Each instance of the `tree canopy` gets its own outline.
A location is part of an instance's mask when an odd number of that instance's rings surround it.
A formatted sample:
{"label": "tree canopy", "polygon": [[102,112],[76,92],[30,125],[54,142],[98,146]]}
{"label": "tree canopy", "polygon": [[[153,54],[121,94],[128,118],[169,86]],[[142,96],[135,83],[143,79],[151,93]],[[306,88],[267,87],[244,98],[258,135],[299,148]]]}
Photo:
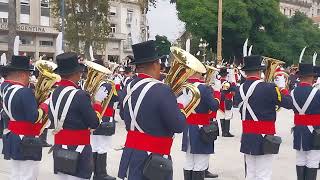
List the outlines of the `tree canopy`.
{"label": "tree canopy", "polygon": [[169,40],[168,40],[166,36],[164,36],[156,35],[155,38],[157,40],[155,40],[157,48],[158,48],[159,55],[168,55],[170,54],[170,50],[171,44]]}
{"label": "tree canopy", "polygon": [[[68,43],[68,49],[78,52],[84,52],[87,59],[89,56],[89,49],[92,44],[93,49],[97,49],[101,50],[105,47],[105,43],[109,35],[110,30],[108,18],[109,8],[109,0],[69,0],[65,2],[65,13],[63,21],[65,22],[65,39]],[[61,8],[60,4],[60,0],[52,0],[51,2],[52,12],[55,17],[60,18],[60,12]],[[58,29],[61,29],[61,24],[58,24]]]}
{"label": "tree canopy", "polygon": [[[311,58],[311,54],[318,49],[320,49],[320,42],[317,41],[320,37],[320,30],[313,24],[311,20],[301,13],[297,13],[291,18],[282,15],[279,9],[279,0],[229,0],[223,2],[223,57],[232,61],[235,56],[237,60],[242,60],[242,48],[244,41],[248,38],[253,47],[253,54],[260,54],[280,59],[286,61],[290,64],[297,63],[300,52],[304,46],[308,46],[306,60]],[[218,1],[206,0],[184,0],[182,1],[177,1],[176,4],[179,19],[186,23],[186,30],[194,36],[203,38],[210,43],[209,48],[216,49]]]}

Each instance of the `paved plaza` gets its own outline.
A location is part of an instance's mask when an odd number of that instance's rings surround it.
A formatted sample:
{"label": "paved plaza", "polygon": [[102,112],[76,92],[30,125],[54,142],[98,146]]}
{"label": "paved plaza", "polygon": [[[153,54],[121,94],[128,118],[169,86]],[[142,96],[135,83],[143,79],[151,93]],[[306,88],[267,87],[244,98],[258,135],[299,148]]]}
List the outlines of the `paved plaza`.
{"label": "paved plaza", "polygon": [[[210,170],[216,173],[218,173],[220,177],[216,180],[244,180],[244,165],[243,154],[239,153],[240,146],[241,124],[239,113],[235,111],[233,120],[231,124],[232,133],[236,134],[236,138],[225,138],[219,137],[215,144],[215,150],[216,154],[212,155],[210,162]],[[273,168],[273,180],[295,180],[295,153],[292,147],[292,136],[290,130],[293,124],[293,115],[292,111],[282,109],[278,114],[277,129],[278,135],[282,136],[283,142],[281,146],[280,154],[274,157]],[[108,173],[114,176],[117,175],[119,163],[122,151],[116,150],[124,144],[126,132],[125,131],[123,122],[117,118],[119,122],[117,125],[117,132],[113,140],[113,149],[108,156]],[[180,151],[181,147],[181,141],[182,135],[177,135],[172,149],[172,153],[174,166],[174,180],[183,180],[183,175],[184,153]],[[53,172],[52,154],[48,155],[48,148],[43,149],[43,159],[41,163],[39,178],[38,180],[52,180],[56,179]],[[10,169],[9,161],[4,161],[2,157],[0,159],[0,180],[5,180],[9,179],[9,167]],[[52,143],[52,136],[49,137],[49,142]],[[318,179],[320,180],[320,176],[318,174]]]}

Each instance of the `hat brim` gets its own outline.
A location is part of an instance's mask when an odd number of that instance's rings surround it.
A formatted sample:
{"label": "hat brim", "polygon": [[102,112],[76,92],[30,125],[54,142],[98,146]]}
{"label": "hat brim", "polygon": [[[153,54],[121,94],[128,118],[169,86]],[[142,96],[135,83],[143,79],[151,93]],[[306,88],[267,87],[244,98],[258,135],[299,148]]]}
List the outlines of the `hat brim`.
{"label": "hat brim", "polygon": [[314,73],[300,74],[300,71],[297,71],[296,74],[297,75],[300,77],[305,76],[319,76],[320,74],[316,73],[312,72]]}
{"label": "hat brim", "polygon": [[153,62],[158,60],[163,56],[158,56],[149,58],[138,59],[134,59],[133,63],[132,61],[131,64],[136,64],[134,65],[139,64],[143,64]]}
{"label": "hat brim", "polygon": [[72,69],[66,69],[68,70],[64,69],[59,69],[59,67],[57,67],[54,71],[54,73],[61,75],[67,75],[82,71],[84,70],[84,66],[79,65],[79,66],[76,67]]}
{"label": "hat brim", "polygon": [[252,67],[247,67],[245,66],[240,69],[243,71],[254,71],[265,70],[266,68],[266,66]]}
{"label": "hat brim", "polygon": [[9,72],[10,71],[33,71],[35,70],[31,67],[27,68],[21,68],[12,66],[9,64],[10,65],[2,66],[1,69]]}

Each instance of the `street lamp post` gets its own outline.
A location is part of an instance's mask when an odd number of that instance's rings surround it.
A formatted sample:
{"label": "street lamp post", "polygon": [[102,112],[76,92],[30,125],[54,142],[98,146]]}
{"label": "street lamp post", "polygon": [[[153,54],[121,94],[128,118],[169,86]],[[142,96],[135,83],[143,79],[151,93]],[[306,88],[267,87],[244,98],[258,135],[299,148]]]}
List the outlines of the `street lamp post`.
{"label": "street lamp post", "polygon": [[202,51],[203,61],[205,64],[206,56],[206,48],[207,48],[209,44],[201,38],[200,41],[199,45],[199,49]]}
{"label": "street lamp post", "polygon": [[218,34],[217,41],[217,64],[222,64],[222,0],[219,0],[218,9],[218,29],[217,36]]}

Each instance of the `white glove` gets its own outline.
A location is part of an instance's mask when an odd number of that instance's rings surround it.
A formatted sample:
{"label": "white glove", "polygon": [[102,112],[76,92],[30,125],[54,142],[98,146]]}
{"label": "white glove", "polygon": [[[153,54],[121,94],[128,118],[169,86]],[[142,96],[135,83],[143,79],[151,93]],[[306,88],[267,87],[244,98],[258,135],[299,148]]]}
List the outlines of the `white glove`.
{"label": "white glove", "polygon": [[279,89],[285,88],[286,84],[286,80],[284,76],[276,76],[275,80],[274,81],[274,82],[277,86]]}
{"label": "white glove", "polygon": [[213,87],[214,91],[219,91],[219,93],[222,87],[221,82],[219,79],[214,79],[214,86]]}
{"label": "white glove", "polygon": [[95,101],[102,102],[108,95],[108,91],[106,87],[102,86],[101,86],[95,95]]}

